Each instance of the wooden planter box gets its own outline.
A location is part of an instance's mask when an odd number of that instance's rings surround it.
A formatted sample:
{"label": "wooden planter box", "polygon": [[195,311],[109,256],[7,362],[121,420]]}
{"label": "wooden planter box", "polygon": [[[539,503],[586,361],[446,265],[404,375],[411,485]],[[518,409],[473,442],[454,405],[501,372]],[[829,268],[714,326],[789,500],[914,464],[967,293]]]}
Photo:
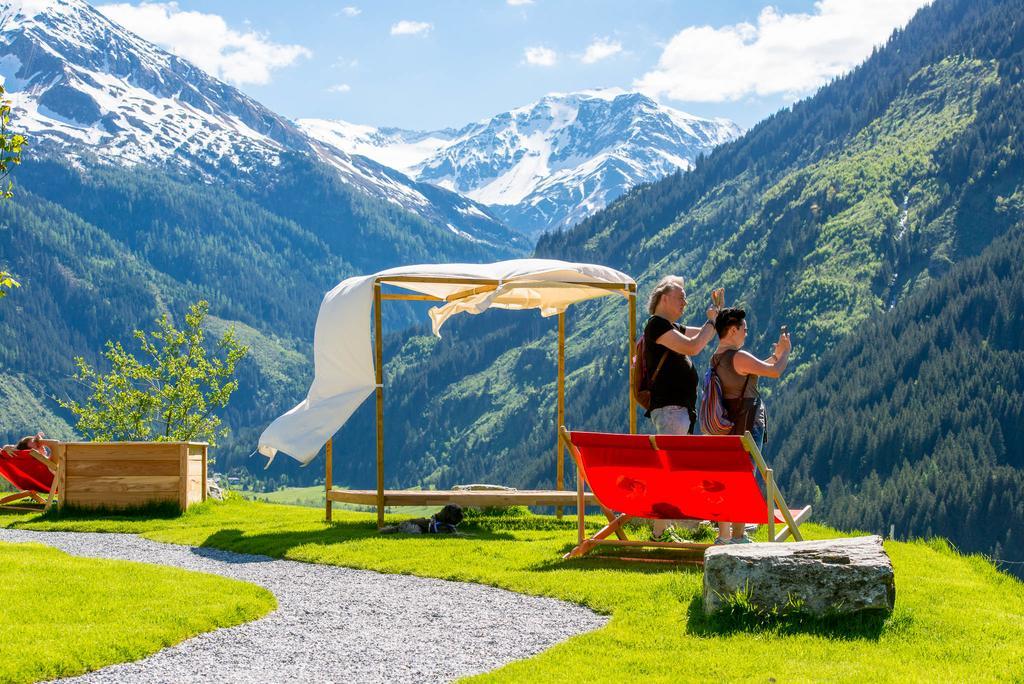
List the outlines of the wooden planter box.
{"label": "wooden planter box", "polygon": [[175,502],[183,512],[191,505],[206,499],[207,481],[207,444],[191,442],[58,442],[52,447],[59,462],[58,506],[123,508],[163,502]]}

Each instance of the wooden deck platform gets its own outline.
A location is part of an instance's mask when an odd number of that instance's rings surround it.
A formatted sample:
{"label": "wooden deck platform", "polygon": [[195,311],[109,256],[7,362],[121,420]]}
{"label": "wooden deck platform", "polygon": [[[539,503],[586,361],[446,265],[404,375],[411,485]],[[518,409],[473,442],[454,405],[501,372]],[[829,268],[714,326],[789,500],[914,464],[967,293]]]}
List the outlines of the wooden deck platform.
{"label": "wooden deck platform", "polygon": [[[468,507],[508,506],[513,505],[574,507],[577,502],[577,493],[571,490],[471,490],[384,490],[384,506],[389,507],[441,505],[453,503]],[[328,500],[348,503],[375,506],[377,502],[377,490],[358,490],[332,489],[327,496]],[[599,505],[593,494],[588,491],[585,495],[586,505],[591,506]]]}

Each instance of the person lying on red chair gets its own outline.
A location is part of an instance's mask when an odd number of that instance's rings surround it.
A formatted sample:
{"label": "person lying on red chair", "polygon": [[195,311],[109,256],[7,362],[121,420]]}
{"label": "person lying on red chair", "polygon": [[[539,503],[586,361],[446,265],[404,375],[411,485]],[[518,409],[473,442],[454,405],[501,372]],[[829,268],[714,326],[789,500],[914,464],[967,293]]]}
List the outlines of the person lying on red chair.
{"label": "person lying on red chair", "polygon": [[32,450],[46,458],[51,458],[51,449],[43,443],[44,433],[40,431],[36,435],[23,437],[14,445],[4,445],[0,454],[8,457],[13,456],[13,451]]}

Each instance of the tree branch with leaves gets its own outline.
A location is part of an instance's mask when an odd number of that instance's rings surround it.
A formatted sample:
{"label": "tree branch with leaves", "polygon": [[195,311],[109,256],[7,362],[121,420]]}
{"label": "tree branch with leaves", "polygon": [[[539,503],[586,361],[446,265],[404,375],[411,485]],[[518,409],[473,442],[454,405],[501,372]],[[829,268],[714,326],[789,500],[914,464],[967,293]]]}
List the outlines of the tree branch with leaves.
{"label": "tree branch with leaves", "polygon": [[205,300],[190,306],[183,329],[177,329],[167,314],[156,320],[157,329],[149,332],[135,330],[133,336],[140,346],[140,358],[126,350],[120,342],[108,342],[104,356],[110,364],[110,373],[101,374],[81,357],[74,358],[78,369],[74,377],[89,388],[89,397],[82,402],[58,400],[60,404],[78,417],[77,430],[94,440],[154,441],[206,441],[213,445],[229,432],[214,411],[226,407],[239,382],[233,378],[236,366],[248,354],[248,348],[238,342],[232,327],[208,349],[203,323],[210,306]]}

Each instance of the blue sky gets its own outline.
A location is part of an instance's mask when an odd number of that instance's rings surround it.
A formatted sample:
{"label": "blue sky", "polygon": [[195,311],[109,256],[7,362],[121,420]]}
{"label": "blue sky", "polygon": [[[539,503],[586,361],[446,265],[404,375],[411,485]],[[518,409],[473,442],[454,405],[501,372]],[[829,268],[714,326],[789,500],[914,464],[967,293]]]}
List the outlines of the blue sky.
{"label": "blue sky", "polygon": [[110,17],[238,87],[284,116],[330,118],[371,125],[423,129],[459,126],[536,100],[546,94],[607,86],[644,91],[665,104],[702,116],[725,116],[747,127],[859,63],[898,26],[903,25],[924,0],[787,0],[768,2],[729,0],[636,0],[632,2],[534,0],[392,1],[258,2],[235,0],[179,0],[175,2],[96,3]]}

